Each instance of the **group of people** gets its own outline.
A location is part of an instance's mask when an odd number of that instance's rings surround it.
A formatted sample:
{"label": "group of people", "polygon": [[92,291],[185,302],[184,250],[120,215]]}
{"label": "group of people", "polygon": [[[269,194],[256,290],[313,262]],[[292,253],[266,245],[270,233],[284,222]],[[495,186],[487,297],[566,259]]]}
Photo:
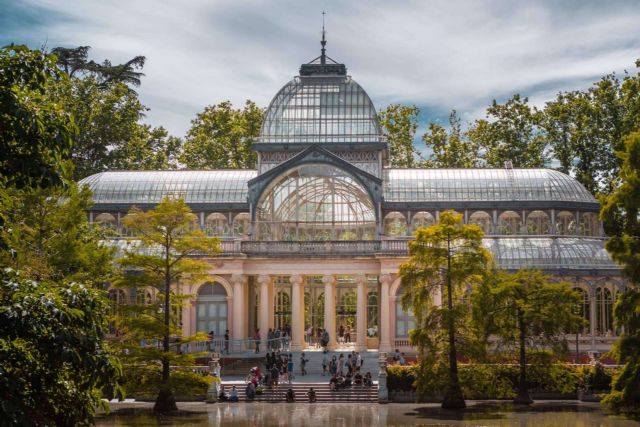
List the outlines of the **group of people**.
{"label": "group of people", "polygon": [[357,368],[354,375],[348,372],[344,375],[337,373],[333,374],[329,382],[330,388],[333,391],[350,388],[354,385],[360,387],[372,387],[373,383],[372,375],[369,371],[364,375],[362,375],[359,368]]}
{"label": "group of people", "polygon": [[337,358],[334,354],[329,361],[326,355],[323,357],[322,366],[322,374],[324,377],[325,374],[334,375],[338,374],[343,376],[347,373],[354,375],[356,370],[360,370],[362,368],[364,361],[359,352],[352,351],[345,360],[344,354],[341,352]]}
{"label": "group of people", "polygon": [[[217,345],[215,338],[215,331],[211,330],[208,334],[207,343],[208,341],[208,350],[215,353]],[[224,353],[229,354],[229,346],[230,334],[227,328],[224,335],[224,340],[222,344],[220,350]]]}
{"label": "group of people", "polygon": [[[269,328],[267,335],[267,351],[289,351],[289,346],[291,334],[291,329],[289,325],[285,325],[282,329],[278,328],[273,329]],[[255,345],[255,352],[256,354],[260,352],[260,344],[262,337],[259,329],[256,329],[252,338]]]}
{"label": "group of people", "polygon": [[400,352],[397,348],[393,354],[392,359],[394,363],[399,365],[402,366],[406,365],[406,361],[405,354],[404,352]]}

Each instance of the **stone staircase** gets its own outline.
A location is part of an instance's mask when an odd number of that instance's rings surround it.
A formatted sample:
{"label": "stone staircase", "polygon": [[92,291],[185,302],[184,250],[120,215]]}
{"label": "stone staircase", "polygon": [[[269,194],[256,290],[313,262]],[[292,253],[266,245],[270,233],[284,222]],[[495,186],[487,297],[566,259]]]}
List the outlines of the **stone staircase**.
{"label": "stone staircase", "polygon": [[[286,392],[290,387],[294,390],[296,402],[308,402],[307,393],[310,387],[314,387],[317,402],[378,402],[378,384],[374,383],[372,387],[354,386],[348,389],[333,391],[330,390],[328,381],[320,383],[306,383],[280,384],[278,390],[270,389],[265,389],[262,395],[257,395],[254,401],[259,402],[286,402]],[[246,401],[244,385],[235,384],[238,390],[239,401]],[[226,382],[222,382],[226,392],[228,394],[233,384]]]}
{"label": "stone staircase", "polygon": [[[264,372],[264,354],[259,357],[253,357],[237,358],[225,356],[221,361],[221,374],[224,379],[227,376],[247,376],[253,366],[257,366]],[[308,374],[314,378],[322,379],[322,360],[325,355],[320,351],[305,351],[305,357],[308,361],[306,367]],[[363,364],[361,371],[363,375],[367,372],[371,372],[373,380],[377,380],[378,372],[378,351],[360,352],[363,360]],[[294,382],[306,378],[300,376],[300,358],[301,352],[292,352],[294,364]],[[345,362],[351,351],[339,351],[331,352],[326,354],[328,361],[334,355],[337,357],[343,353]]]}

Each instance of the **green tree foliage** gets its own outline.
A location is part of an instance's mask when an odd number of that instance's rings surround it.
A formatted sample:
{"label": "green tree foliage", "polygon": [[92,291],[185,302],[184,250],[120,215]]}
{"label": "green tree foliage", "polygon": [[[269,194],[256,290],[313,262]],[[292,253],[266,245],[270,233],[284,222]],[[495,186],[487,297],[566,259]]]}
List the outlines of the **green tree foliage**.
{"label": "green tree foliage", "polygon": [[560,92],[556,99],[547,103],[543,114],[543,126],[547,134],[547,139],[554,155],[560,162],[562,171],[572,173],[586,188],[595,193],[609,194],[617,185],[617,179],[622,160],[614,153],[623,150],[622,143],[623,139],[640,126],[640,74],[625,74],[622,80],[614,74],[607,75],[585,91]]}
{"label": "green tree foliage", "polygon": [[606,243],[606,247],[613,259],[622,265],[624,275],[630,280],[627,290],[621,295],[613,311],[617,325],[624,327],[624,332],[614,345],[614,353],[620,362],[625,364],[623,371],[614,381],[612,393],[603,401],[607,406],[617,412],[629,413],[639,416],[640,400],[640,132],[630,133],[624,142],[625,150],[618,153],[622,162],[619,187],[609,196],[603,200],[601,215],[606,231],[610,238]]}
{"label": "green tree foliage", "polygon": [[466,133],[462,131],[461,120],[454,109],[449,116],[449,123],[450,127],[448,131],[442,125],[435,123],[430,123],[427,131],[422,137],[423,142],[432,153],[426,161],[424,166],[432,168],[473,168],[479,166],[480,162],[479,148],[476,142],[468,139]]}
{"label": "green tree foliage", "polygon": [[487,119],[477,120],[473,126],[468,132],[469,139],[483,151],[484,160],[489,167],[504,167],[504,162],[511,161],[514,167],[544,167],[548,160],[545,151],[546,143],[540,128],[540,114],[536,109],[529,106],[527,98],[516,94],[503,104],[499,104],[494,100],[492,105],[487,108]]}
{"label": "green tree foliage", "polygon": [[104,235],[100,229],[90,227],[86,214],[91,204],[91,194],[88,188],[79,188],[74,182],[69,182],[66,187],[8,189],[5,201],[0,208],[0,212],[6,219],[6,227],[1,231],[3,239],[12,250],[0,251],[0,262],[20,271],[24,277],[35,280],[45,280],[50,282],[73,281],[97,287],[108,281],[112,273],[113,254],[111,249],[99,244]]}
{"label": "green tree foliage", "polygon": [[216,105],[208,106],[194,119],[185,139],[183,150],[180,160],[189,168],[202,169],[244,169],[256,167],[256,153],[250,149],[259,136],[264,110],[256,106],[254,102],[247,100],[243,109],[235,109],[229,100]]}
{"label": "green tree foliage", "polygon": [[528,270],[520,270],[513,274],[500,273],[498,280],[484,282],[484,286],[491,286],[488,292],[481,286],[476,288],[471,299],[475,305],[482,305],[473,312],[482,316],[480,323],[490,319],[489,331],[499,339],[498,348],[512,348],[517,351],[520,370],[517,395],[513,402],[527,404],[532,402],[528,392],[527,377],[527,350],[541,345],[562,344],[562,334],[572,332],[583,319],[575,313],[574,307],[581,299],[566,283],[551,283],[549,278],[538,271]]}
{"label": "green tree foliage", "polygon": [[121,170],[156,170],[177,169],[179,165],[178,157],[180,153],[182,143],[181,139],[170,135],[163,127],[152,127],[146,124],[142,125],[138,124],[135,129],[129,140],[120,148],[112,152],[112,167]]}
{"label": "green tree foliage", "polygon": [[33,281],[25,278],[13,270],[6,268],[0,272],[0,417],[2,426],[73,426],[93,424],[93,416],[97,407],[106,406],[101,399],[103,391],[109,394],[118,389],[117,379],[120,374],[119,364],[108,353],[104,339],[107,307],[99,291],[76,283],[61,282]]}
{"label": "green tree foliage", "polygon": [[408,106],[397,104],[391,104],[386,109],[379,112],[378,117],[380,125],[388,140],[389,160],[392,167],[409,168],[417,166],[416,156],[420,154],[415,148],[413,143],[418,124],[419,108],[414,105]]}
{"label": "green tree foliage", "polygon": [[[153,209],[146,212],[133,207],[123,221],[126,227],[137,236],[137,243],[119,262],[123,269],[123,276],[117,285],[143,291],[147,288],[156,288],[158,292],[157,304],[138,304],[135,308],[138,312],[133,316],[125,317],[120,320],[121,331],[129,342],[129,359],[149,363],[160,362],[162,366],[162,384],[154,408],[161,413],[177,409],[170,383],[170,364],[174,362],[179,363],[185,359],[176,353],[175,348],[171,352],[171,337],[182,335],[173,310],[180,309],[181,298],[180,285],[194,281],[201,281],[205,279],[209,265],[206,260],[192,257],[196,254],[214,255],[219,249],[219,239],[206,236],[197,226],[197,217],[182,199],[165,198]],[[140,339],[156,339],[162,342],[162,350],[138,346]]]}
{"label": "green tree foliage", "polygon": [[[400,274],[404,291],[402,303],[404,309],[413,311],[416,322],[416,328],[410,332],[411,343],[419,349],[423,359],[421,363],[427,365],[448,360],[449,369],[449,377],[443,403],[443,408],[460,408],[465,406],[458,376],[456,338],[465,323],[467,315],[467,305],[464,301],[466,287],[479,283],[487,272],[491,259],[490,253],[482,244],[483,231],[476,225],[464,225],[462,215],[451,211],[443,211],[436,225],[416,230],[416,240],[409,242],[409,261],[400,267]],[[438,304],[435,298],[436,293],[442,296],[442,304]]]}
{"label": "green tree foliage", "polygon": [[57,56],[57,65],[67,74],[71,77],[78,75],[90,75],[95,77],[99,81],[99,85],[106,88],[112,83],[122,83],[138,87],[141,83],[141,78],[145,75],[140,71],[144,66],[146,59],[144,56],[136,56],[130,60],[122,64],[114,65],[109,60],[105,60],[100,65],[87,57],[91,46],[80,46],[75,48],[69,48],[59,47],[52,49],[52,53]]}
{"label": "green tree foliage", "polygon": [[55,57],[36,50],[31,50],[24,46],[11,45],[0,49],[0,183],[20,187],[31,185],[45,186],[59,184],[64,169],[61,160],[67,156],[70,149],[75,129],[72,118],[60,103],[55,102],[48,96],[48,92],[57,80],[65,81],[64,76],[56,69]]}

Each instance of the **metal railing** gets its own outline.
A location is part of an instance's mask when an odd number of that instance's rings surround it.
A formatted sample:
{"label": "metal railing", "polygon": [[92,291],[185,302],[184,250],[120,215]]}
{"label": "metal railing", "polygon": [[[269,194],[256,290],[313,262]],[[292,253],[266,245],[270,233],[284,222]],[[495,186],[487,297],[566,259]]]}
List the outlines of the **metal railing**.
{"label": "metal railing", "polygon": [[266,340],[266,348],[262,340],[257,341],[253,339],[227,340],[217,338],[212,340],[184,343],[180,345],[180,352],[184,354],[211,353],[220,353],[221,355],[255,353],[256,349],[256,343],[258,343],[260,353],[265,353],[268,351],[289,351],[290,338],[279,338]]}
{"label": "metal railing", "polygon": [[284,255],[297,256],[320,255],[361,255],[372,254],[380,251],[381,241],[320,241],[298,242],[274,241],[246,241],[242,243],[242,252],[248,255]]}

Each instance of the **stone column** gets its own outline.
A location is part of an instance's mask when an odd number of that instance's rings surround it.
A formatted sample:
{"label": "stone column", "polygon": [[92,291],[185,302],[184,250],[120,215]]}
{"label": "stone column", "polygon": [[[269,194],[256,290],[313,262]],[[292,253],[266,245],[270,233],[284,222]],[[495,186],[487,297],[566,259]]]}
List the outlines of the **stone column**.
{"label": "stone column", "polygon": [[387,274],[382,274],[379,279],[381,284],[380,297],[380,312],[379,325],[380,343],[379,350],[382,352],[386,352],[391,351],[390,330],[390,286],[393,280],[391,275]]}
{"label": "stone column", "polygon": [[304,310],[302,302],[304,298],[303,276],[299,275],[294,275],[290,277],[292,293],[291,304],[292,310],[291,333],[291,351],[300,351],[303,347],[304,323]]}
{"label": "stone column", "polygon": [[244,296],[244,276],[241,274],[233,274],[231,277],[231,281],[233,289],[233,307],[232,320],[233,318],[231,333],[232,340],[241,340],[247,338],[247,333],[245,321],[246,317],[246,312],[244,304],[245,299]]}
{"label": "stone column", "polygon": [[259,285],[260,292],[259,305],[259,326],[261,338],[261,351],[264,352],[267,348],[267,337],[269,326],[270,305],[272,305],[272,301],[269,296],[269,289],[271,282],[270,276],[266,275],[260,275],[257,280]]}
{"label": "stone column", "polygon": [[363,274],[355,276],[355,280],[357,284],[357,322],[356,351],[366,351],[366,340],[367,318],[367,294],[366,290],[367,284],[367,277]]}
{"label": "stone column", "polygon": [[590,304],[589,309],[590,307],[590,321],[591,347],[591,351],[596,351],[596,343],[595,339],[596,333],[596,324],[597,320],[596,311],[597,310],[596,303],[596,293],[594,288],[590,286],[589,298]]}
{"label": "stone column", "polygon": [[335,279],[333,275],[327,274],[323,276],[322,281],[324,284],[324,297],[325,301],[324,310],[324,328],[329,332],[329,343],[328,347],[330,351],[336,349],[336,332],[335,299]]}

